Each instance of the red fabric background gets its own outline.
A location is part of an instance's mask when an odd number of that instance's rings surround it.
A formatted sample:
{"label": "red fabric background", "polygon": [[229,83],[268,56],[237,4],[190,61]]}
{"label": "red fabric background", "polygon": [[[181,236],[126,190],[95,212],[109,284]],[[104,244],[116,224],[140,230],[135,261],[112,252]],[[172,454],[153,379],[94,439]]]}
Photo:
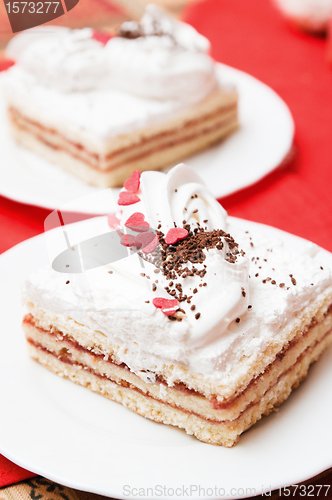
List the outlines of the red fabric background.
{"label": "red fabric background", "polygon": [[[272,87],[285,100],[294,116],[296,126],[295,153],[286,166],[277,170],[255,185],[225,198],[220,201],[232,215],[272,225],[309,239],[332,251],[332,198],[331,194],[332,168],[332,69],[326,62],[326,40],[308,36],[290,28],[269,0],[207,0],[188,7],[184,12],[183,19],[195,26],[200,32],[209,38],[212,44],[212,55],[218,60],[250,73]],[[19,204],[0,197],[0,253],[19,242],[43,231],[43,223],[48,211]],[[27,478],[27,473],[0,457],[0,486]]]}
{"label": "red fabric background", "polygon": [[275,172],[254,186],[220,200],[231,215],[269,224],[309,239],[332,251],[332,197],[330,191],[332,176],[332,68],[327,64],[326,41],[292,30],[269,0],[207,0],[202,3],[188,7],[183,14],[183,19],[191,24],[212,42],[212,54],[215,59],[247,72],[271,86],[288,104],[295,120],[296,130],[295,144],[296,154],[291,163],[284,170]]}
{"label": "red fabric background", "polygon": [[15,483],[34,476],[31,472],[21,468],[14,464],[4,457],[0,455],[0,488],[7,485]]}

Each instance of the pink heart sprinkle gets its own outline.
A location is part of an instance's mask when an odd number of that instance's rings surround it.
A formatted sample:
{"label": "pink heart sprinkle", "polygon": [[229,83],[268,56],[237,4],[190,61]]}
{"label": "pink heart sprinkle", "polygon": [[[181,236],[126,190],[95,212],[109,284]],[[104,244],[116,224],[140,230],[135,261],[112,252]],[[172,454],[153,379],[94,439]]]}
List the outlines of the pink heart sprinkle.
{"label": "pink heart sprinkle", "polygon": [[8,69],[14,65],[15,63],[15,61],[11,59],[7,58],[2,58],[0,61],[0,72]]}
{"label": "pink heart sprinkle", "polygon": [[168,232],[165,238],[166,245],[170,245],[175,243],[183,239],[188,235],[188,231],[186,229],[182,228],[173,228],[168,231]]}
{"label": "pink heart sprinkle", "polygon": [[140,198],[136,195],[130,192],[125,191],[121,191],[119,197],[118,201],[118,205],[126,206],[129,205],[136,203],[140,201]]}
{"label": "pink heart sprinkle", "polygon": [[116,229],[118,228],[120,224],[120,220],[116,217],[114,213],[110,213],[112,214],[108,214],[107,218],[109,227],[112,229]]}
{"label": "pink heart sprinkle", "polygon": [[122,235],[120,239],[120,244],[127,247],[135,247],[136,245],[135,241],[135,237],[133,235],[123,234]]}
{"label": "pink heart sprinkle", "polygon": [[167,316],[173,315],[179,307],[179,303],[177,299],[154,298],[152,302],[155,307],[161,309],[163,313]]}
{"label": "pink heart sprinkle", "polygon": [[140,249],[143,253],[147,254],[153,252],[157,246],[159,242],[159,237],[155,234],[150,232],[146,232],[136,236],[135,241],[135,246]]}
{"label": "pink heart sprinkle", "polygon": [[150,226],[148,222],[144,220],[144,214],[140,213],[141,212],[137,212],[133,214],[132,214],[125,223],[125,226],[137,232],[147,232]]}
{"label": "pink heart sprinkle", "polygon": [[102,32],[101,32],[97,30],[93,30],[92,37],[95,40],[103,44],[104,45],[106,45],[109,40],[115,36],[108,33]]}
{"label": "pink heart sprinkle", "polygon": [[131,175],[131,177],[127,179],[124,183],[124,186],[126,190],[132,192],[132,193],[136,193],[138,191],[140,184],[140,178],[141,174],[140,171],[136,170],[134,170]]}

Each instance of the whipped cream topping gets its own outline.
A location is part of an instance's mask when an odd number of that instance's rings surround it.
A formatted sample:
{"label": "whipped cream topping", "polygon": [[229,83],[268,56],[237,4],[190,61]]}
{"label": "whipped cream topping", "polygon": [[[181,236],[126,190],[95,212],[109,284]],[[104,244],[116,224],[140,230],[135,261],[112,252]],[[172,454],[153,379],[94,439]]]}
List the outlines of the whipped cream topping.
{"label": "whipped cream topping", "polygon": [[6,55],[14,59],[23,70],[34,77],[39,84],[56,89],[62,92],[73,92],[86,91],[104,85],[108,75],[106,54],[101,43],[93,39],[93,30],[88,28],[73,30],[52,27],[52,33],[39,29],[34,32],[19,35],[10,42],[6,50]]}
{"label": "whipped cream topping", "polygon": [[159,99],[185,99],[190,101],[202,98],[210,92],[216,85],[216,79],[213,60],[207,55],[210,47],[209,41],[190,26],[167,16],[156,6],[151,4],[146,7],[146,11],[140,23],[132,22],[123,23],[120,33],[125,36],[115,37],[110,40],[106,46],[109,62],[113,68],[117,68],[112,75],[112,84],[131,93],[147,97]]}
{"label": "whipped cream topping", "polygon": [[195,29],[189,25],[176,20],[166,15],[160,8],[153,4],[146,5],[145,13],[140,22],[131,21],[125,22],[121,25],[119,34],[126,38],[133,39],[141,37],[160,37],[158,38],[168,37],[172,39],[174,45],[191,52],[198,52],[207,53],[210,48],[210,43],[205,37],[197,33]]}
{"label": "whipped cream topping", "polygon": [[[183,333],[185,331],[186,343],[180,346],[182,350],[189,348],[206,345],[214,341],[224,332],[228,325],[246,310],[248,301],[248,260],[237,248],[237,244],[222,230],[226,225],[226,212],[212,196],[200,178],[191,168],[181,163],[166,174],[159,172],[144,172],[141,176],[140,186],[137,194],[140,202],[127,206],[121,206],[117,215],[120,219],[120,225],[126,233],[136,233],[127,229],[125,225],[129,217],[136,213],[143,214],[151,229],[157,232],[161,241],[165,241],[165,237],[169,230],[175,227],[185,227],[189,232],[188,236],[178,243],[178,253],[175,246],[159,245],[152,254],[144,257],[144,261],[139,262],[136,256],[130,263],[121,261],[110,266],[115,272],[119,270],[131,280],[141,276],[143,264],[148,270],[143,272],[143,286],[153,276],[157,276],[157,282],[150,281],[148,286],[152,286],[153,297],[178,298],[181,305],[183,326],[178,328]],[[162,311],[155,311],[152,302],[150,306],[152,312],[162,316]],[[221,229],[220,234],[211,233],[214,228]],[[201,234],[195,234],[199,227],[203,230]],[[195,258],[200,250],[200,256]],[[235,251],[233,255],[233,244]]]}
{"label": "whipped cream topping", "polygon": [[155,229],[160,225],[160,230],[165,233],[175,225],[181,228],[184,220],[194,228],[197,227],[197,222],[210,231],[214,229],[225,229],[227,213],[211,194],[200,177],[192,168],[185,164],[181,164],[171,169],[167,174],[158,171],[145,172],[141,175],[139,192],[136,194],[140,197],[140,202],[127,206],[120,206],[117,215],[123,227],[129,216],[136,212],[140,212],[144,214],[151,227]]}
{"label": "whipped cream topping", "polygon": [[149,5],[140,23],[136,23],[140,31],[140,35],[130,39],[126,37],[132,23],[124,23],[119,36],[113,37],[105,44],[95,39],[93,30],[89,28],[72,30],[54,27],[50,33],[46,30],[37,29],[18,35],[8,44],[5,55],[14,59],[22,69],[33,77],[38,84],[56,89],[61,92],[80,92],[99,89],[118,88],[131,94],[161,100],[177,99],[188,102],[196,102],[206,96],[216,84],[216,80],[213,61],[207,54],[210,43],[190,26],[170,18],[154,5]]}
{"label": "whipped cream topping", "polygon": [[[120,261],[88,271],[84,274],[57,273],[51,269],[44,269],[27,280],[24,293],[26,302],[32,302],[53,314],[65,325],[68,317],[104,334],[119,346],[118,357],[136,373],[146,379],[147,371],[156,372],[175,362],[229,386],[246,373],[246,360],[257,360],[270,343],[281,341],[286,328],[291,329],[299,313],[332,287],[331,271],[322,260],[322,256],[314,244],[304,245],[301,253],[289,250],[277,231],[277,237],[262,234],[261,230],[246,229],[245,222],[229,221],[223,208],[213,200],[203,182],[186,166],[180,165],[167,174],[143,173],[137,195],[141,201],[119,211],[122,227],[131,213],[141,212],[152,227],[157,223],[160,244],[150,256],[128,251],[128,257]],[[100,218],[67,227],[71,243],[82,241],[88,237],[107,232],[107,218]],[[175,245],[166,245],[162,235],[178,221],[181,228],[180,219],[190,206],[189,215],[184,226],[188,228],[188,236]],[[179,299],[179,309],[170,317],[152,303],[157,298]],[[182,378],[176,367],[168,384]],[[178,266],[172,266],[172,257],[181,255],[182,259]],[[193,262],[187,254],[199,250],[199,258]],[[199,231],[198,220],[203,224],[204,232]],[[206,243],[216,237],[214,244]],[[200,244],[201,235],[204,241]]]}

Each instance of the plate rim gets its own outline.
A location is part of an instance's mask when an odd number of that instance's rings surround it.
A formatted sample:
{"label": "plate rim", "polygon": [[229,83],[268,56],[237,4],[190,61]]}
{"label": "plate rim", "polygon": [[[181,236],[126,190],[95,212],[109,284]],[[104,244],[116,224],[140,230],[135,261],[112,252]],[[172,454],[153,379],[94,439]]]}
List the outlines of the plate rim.
{"label": "plate rim", "polygon": [[[45,471],[44,466],[32,464],[25,460],[18,458],[7,449],[4,449],[0,441],[0,452],[10,460],[22,467],[26,469],[34,472],[48,478],[53,481],[66,486],[83,491],[89,491],[97,494],[111,496],[115,498],[136,498],[132,496],[115,496],[117,493],[101,488],[90,488],[84,484],[81,484],[79,479],[67,480],[63,481],[61,476]],[[249,230],[252,226],[255,229],[263,229],[268,228],[277,234],[286,235],[286,238],[290,236],[293,241],[297,242],[301,245],[307,244],[310,241],[277,228],[263,224],[234,217],[229,217],[229,221],[233,223],[239,222],[240,227],[244,224],[249,225]],[[315,465],[317,462],[310,462],[310,466],[307,465],[306,472],[302,475],[297,474],[296,478],[291,484],[296,484],[307,480],[332,467],[332,457],[328,465]],[[2,260],[11,254],[17,252],[24,252],[24,247],[30,245],[40,245],[45,233],[41,233],[16,245],[0,255],[0,264],[2,264]],[[279,480],[273,486],[271,491],[281,488],[289,484]],[[332,260],[332,253],[320,247],[317,247],[321,250]],[[207,497],[196,497],[192,496],[189,498],[203,500],[203,498],[209,498],[213,499],[218,497],[209,496]],[[87,221],[83,221],[73,224],[83,224],[86,222],[92,223],[90,219]],[[222,498],[233,498],[226,495]],[[245,496],[237,496],[237,498],[245,498]],[[166,498],[174,498],[169,496]],[[311,471],[309,474],[309,468]]]}

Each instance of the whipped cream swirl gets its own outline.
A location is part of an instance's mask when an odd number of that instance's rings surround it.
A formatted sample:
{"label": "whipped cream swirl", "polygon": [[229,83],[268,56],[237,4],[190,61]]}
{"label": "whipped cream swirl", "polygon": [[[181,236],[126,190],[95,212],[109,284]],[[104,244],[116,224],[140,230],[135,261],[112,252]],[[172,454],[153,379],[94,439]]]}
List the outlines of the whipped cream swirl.
{"label": "whipped cream swirl", "polygon": [[62,92],[86,91],[106,84],[108,74],[106,53],[103,49],[103,44],[93,39],[93,30],[89,28],[74,30],[64,28],[52,27],[52,33],[40,29],[32,30],[27,34],[23,33],[14,38],[7,47],[6,55],[14,59],[23,70],[32,75],[40,84],[55,88]]}
{"label": "whipped cream swirl", "polygon": [[[222,248],[214,246],[210,249],[204,248],[204,260],[193,264],[190,259],[185,261],[176,278],[170,278],[164,271],[158,274],[158,281],[153,297],[172,298],[168,286],[170,281],[175,282],[175,289],[180,286],[182,296],[192,297],[191,301],[181,301],[180,305],[186,316],[182,323],[187,330],[185,344],[187,348],[202,347],[218,340],[232,322],[246,311],[248,305],[249,273],[249,260],[229,235],[225,232],[222,238]],[[123,228],[129,216],[140,211],[152,228],[160,230],[165,236],[171,228],[190,225],[193,232],[201,226],[207,235],[215,229],[225,230],[227,213],[213,197],[200,178],[191,168],[184,164],[180,164],[172,169],[166,174],[159,172],[144,172],[141,177],[140,189],[137,194],[140,199],[137,203],[121,208],[117,214]],[[134,281],[142,270],[135,256],[132,261],[115,263],[111,267]],[[153,267],[149,261],[146,265],[148,270],[146,274],[153,276]],[[182,271],[185,267],[188,271],[183,278]],[[161,311],[155,311],[151,305],[153,313],[161,315]],[[189,275],[193,268],[197,269],[194,275]],[[146,281],[143,277],[142,286],[146,286]]]}
{"label": "whipped cream swirl", "polygon": [[157,171],[145,172],[141,175],[139,197],[141,201],[133,205],[121,207],[118,213],[122,226],[133,212],[140,212],[144,214],[151,227],[155,229],[160,225],[160,229],[165,233],[174,226],[182,227],[184,220],[194,228],[197,227],[197,222],[209,231],[216,229],[226,229],[227,212],[216,200],[209,191],[200,177],[191,167],[182,163],[173,168],[166,174]]}
{"label": "whipped cream swirl", "polygon": [[216,78],[213,60],[207,55],[210,47],[208,40],[187,24],[175,20],[165,15],[161,9],[151,4],[146,7],[146,11],[140,23],[128,22],[123,24],[120,32],[123,36],[113,38],[106,46],[109,62],[116,70],[112,75],[112,84],[129,92],[146,97],[161,99],[185,99],[190,100],[203,98],[216,84]]}

